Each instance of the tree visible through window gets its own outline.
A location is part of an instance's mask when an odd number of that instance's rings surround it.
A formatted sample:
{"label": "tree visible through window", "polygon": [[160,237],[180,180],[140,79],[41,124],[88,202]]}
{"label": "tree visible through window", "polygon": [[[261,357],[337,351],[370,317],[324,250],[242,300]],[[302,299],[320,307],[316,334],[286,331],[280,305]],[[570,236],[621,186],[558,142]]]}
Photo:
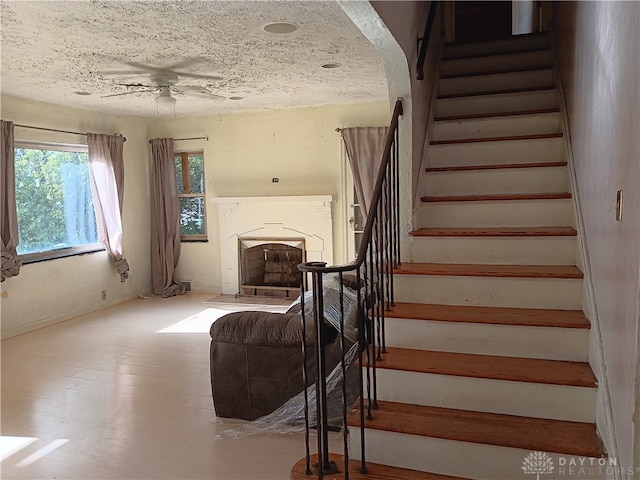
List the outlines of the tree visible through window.
{"label": "tree visible through window", "polygon": [[78,151],[59,150],[55,147],[14,148],[15,164],[16,202],[19,234],[19,243],[17,251],[20,255],[33,254],[37,257],[48,258],[49,252],[76,249],[87,245],[97,248],[103,248],[99,245],[89,177],[89,165],[88,154],[78,145]]}
{"label": "tree visible through window", "polygon": [[202,152],[183,152],[175,154],[177,188],[180,204],[180,213],[181,235],[182,240],[206,240],[205,190],[204,169],[204,156]]}

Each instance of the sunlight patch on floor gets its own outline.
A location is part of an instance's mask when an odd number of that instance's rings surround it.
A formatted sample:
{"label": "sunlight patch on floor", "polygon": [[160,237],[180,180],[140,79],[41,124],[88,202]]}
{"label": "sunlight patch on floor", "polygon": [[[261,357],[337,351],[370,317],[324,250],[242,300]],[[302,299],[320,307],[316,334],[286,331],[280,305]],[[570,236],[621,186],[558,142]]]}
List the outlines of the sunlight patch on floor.
{"label": "sunlight patch on floor", "polygon": [[285,313],[289,306],[275,305],[246,304],[232,303],[227,304],[220,303],[213,307],[208,308],[185,319],[179,321],[156,332],[157,333],[208,333],[213,322],[225,315],[233,312],[244,311],[264,311],[278,313]]}
{"label": "sunlight patch on floor", "polygon": [[16,467],[24,467],[28,466],[43,457],[65,444],[70,440],[66,439],[58,439],[53,441],[46,445],[27,457],[16,464]]}
{"label": "sunlight patch on floor", "polygon": [[0,461],[3,461],[10,457],[21,450],[27,447],[38,440],[37,438],[29,437],[0,436]]}

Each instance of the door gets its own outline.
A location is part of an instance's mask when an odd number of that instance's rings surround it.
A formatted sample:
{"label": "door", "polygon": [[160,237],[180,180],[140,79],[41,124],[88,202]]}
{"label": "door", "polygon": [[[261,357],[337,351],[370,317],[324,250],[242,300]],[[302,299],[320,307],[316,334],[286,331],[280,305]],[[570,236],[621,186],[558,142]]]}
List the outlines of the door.
{"label": "door", "polygon": [[456,1],[454,5],[455,43],[471,42],[505,38],[512,35],[512,1]]}

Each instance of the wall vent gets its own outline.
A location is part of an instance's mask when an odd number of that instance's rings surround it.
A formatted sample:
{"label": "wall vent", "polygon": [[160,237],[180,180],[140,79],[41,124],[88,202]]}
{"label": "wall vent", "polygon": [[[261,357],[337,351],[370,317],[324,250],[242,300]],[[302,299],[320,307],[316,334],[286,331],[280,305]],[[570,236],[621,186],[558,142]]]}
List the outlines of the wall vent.
{"label": "wall vent", "polygon": [[192,291],[191,282],[192,281],[182,281],[181,284],[184,288],[185,293],[186,292],[188,292]]}

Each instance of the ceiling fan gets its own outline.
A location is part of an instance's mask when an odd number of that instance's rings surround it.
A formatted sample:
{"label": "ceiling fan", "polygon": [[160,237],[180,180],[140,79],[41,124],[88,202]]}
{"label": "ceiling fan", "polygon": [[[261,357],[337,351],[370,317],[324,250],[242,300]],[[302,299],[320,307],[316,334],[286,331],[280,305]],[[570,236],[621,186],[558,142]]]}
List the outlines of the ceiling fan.
{"label": "ceiling fan", "polygon": [[149,81],[146,83],[118,83],[118,85],[136,89],[124,92],[102,96],[102,98],[121,96],[139,93],[155,93],[155,96],[158,109],[168,107],[175,107],[176,99],[171,93],[185,94],[184,95],[215,100],[224,100],[227,98],[215,94],[205,87],[190,85],[178,85],[181,76],[197,79],[216,80],[221,80],[223,77],[212,75],[207,75],[178,72],[168,69],[163,69],[137,63],[125,62],[140,69],[139,71],[101,72],[94,72],[99,74],[124,75],[135,75],[144,74],[149,76]]}

